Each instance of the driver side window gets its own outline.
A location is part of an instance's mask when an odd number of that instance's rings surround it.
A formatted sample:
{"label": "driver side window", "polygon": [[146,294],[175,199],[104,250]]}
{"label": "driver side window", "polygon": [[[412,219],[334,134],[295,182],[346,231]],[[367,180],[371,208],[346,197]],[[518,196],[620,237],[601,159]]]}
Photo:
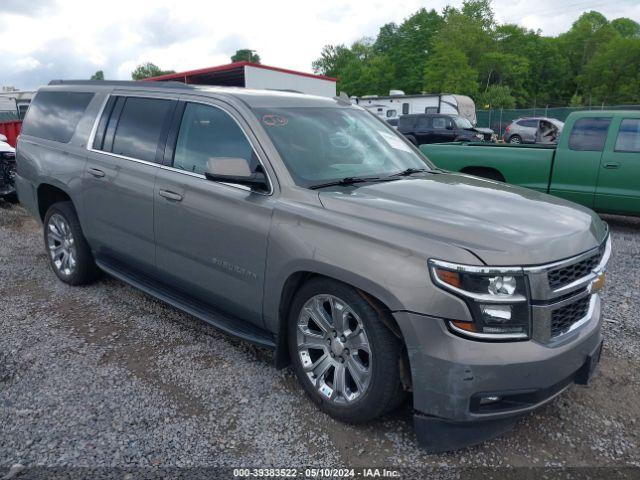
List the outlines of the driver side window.
{"label": "driver side window", "polygon": [[187,103],[184,111],[176,145],[173,163],[174,168],[204,175],[208,163],[212,158],[227,157],[243,158],[247,160],[253,172],[258,163],[250,143],[237,123],[224,111],[216,107],[194,103]]}

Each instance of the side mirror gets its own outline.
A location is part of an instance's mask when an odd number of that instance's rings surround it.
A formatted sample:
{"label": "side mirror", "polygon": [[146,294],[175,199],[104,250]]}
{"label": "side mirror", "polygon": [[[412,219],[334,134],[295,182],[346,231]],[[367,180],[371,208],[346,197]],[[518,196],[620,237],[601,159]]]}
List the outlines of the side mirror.
{"label": "side mirror", "polygon": [[248,186],[255,189],[268,189],[266,175],[261,171],[251,172],[249,163],[245,158],[225,157],[211,157],[207,163],[207,168],[205,172],[205,177],[209,180],[218,182],[235,184]]}
{"label": "side mirror", "polygon": [[4,134],[0,134],[0,141],[2,142],[6,142],[4,143],[8,142],[8,141],[7,137]]}

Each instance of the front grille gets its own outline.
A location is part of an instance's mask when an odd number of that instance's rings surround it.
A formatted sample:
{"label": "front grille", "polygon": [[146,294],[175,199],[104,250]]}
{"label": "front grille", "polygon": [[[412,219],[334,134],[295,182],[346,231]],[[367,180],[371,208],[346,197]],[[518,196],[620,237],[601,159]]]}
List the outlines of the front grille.
{"label": "front grille", "polygon": [[555,310],[552,312],[551,327],[551,337],[554,338],[568,331],[571,327],[574,324],[585,316],[588,312],[590,300],[590,296],[586,296],[575,302]]}
{"label": "front grille", "polygon": [[550,288],[553,290],[569,284],[574,281],[586,276],[600,263],[603,253],[603,249],[601,248],[591,256],[579,262],[552,270],[548,271],[548,279]]}

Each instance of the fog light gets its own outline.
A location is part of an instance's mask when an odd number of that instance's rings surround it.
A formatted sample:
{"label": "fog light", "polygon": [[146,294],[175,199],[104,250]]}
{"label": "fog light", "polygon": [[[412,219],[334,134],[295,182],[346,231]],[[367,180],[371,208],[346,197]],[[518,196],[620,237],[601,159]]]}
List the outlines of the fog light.
{"label": "fog light", "polygon": [[482,313],[484,317],[485,322],[490,323],[496,323],[501,324],[507,322],[511,320],[511,316],[512,310],[510,305],[481,305],[480,308]]}
{"label": "fog light", "polygon": [[487,396],[485,397],[481,397],[480,401],[480,405],[485,405],[495,403],[500,401],[502,397],[498,396]]}

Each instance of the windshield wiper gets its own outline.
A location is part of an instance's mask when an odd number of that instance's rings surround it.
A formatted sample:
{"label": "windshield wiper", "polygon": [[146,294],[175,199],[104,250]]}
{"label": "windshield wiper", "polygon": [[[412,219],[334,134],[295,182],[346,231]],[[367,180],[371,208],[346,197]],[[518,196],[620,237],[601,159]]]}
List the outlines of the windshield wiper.
{"label": "windshield wiper", "polygon": [[366,182],[379,180],[379,177],[346,177],[341,179],[329,182],[313,185],[312,185],[307,188],[314,189],[318,189],[331,186],[348,186],[353,184]]}
{"label": "windshield wiper", "polygon": [[389,178],[391,177],[395,177],[408,176],[417,173],[421,173],[429,171],[431,171],[425,168],[408,168],[400,172],[390,175],[389,174]]}

